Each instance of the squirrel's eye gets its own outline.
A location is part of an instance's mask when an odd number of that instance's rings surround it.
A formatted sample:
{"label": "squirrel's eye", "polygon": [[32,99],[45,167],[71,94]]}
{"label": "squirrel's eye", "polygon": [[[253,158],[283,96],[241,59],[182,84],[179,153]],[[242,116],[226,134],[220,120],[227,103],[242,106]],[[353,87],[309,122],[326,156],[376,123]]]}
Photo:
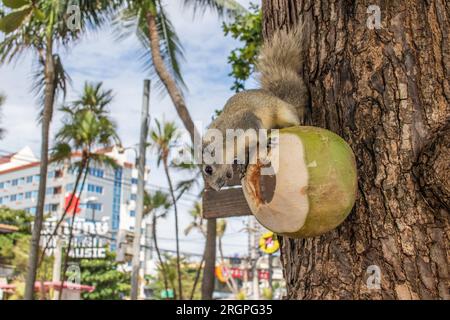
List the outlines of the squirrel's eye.
{"label": "squirrel's eye", "polygon": [[238,159],[234,159],[233,164],[236,165],[238,164]]}
{"label": "squirrel's eye", "polygon": [[207,175],[212,175],[213,171],[213,168],[212,167],[208,165],[209,166],[206,166],[204,170]]}

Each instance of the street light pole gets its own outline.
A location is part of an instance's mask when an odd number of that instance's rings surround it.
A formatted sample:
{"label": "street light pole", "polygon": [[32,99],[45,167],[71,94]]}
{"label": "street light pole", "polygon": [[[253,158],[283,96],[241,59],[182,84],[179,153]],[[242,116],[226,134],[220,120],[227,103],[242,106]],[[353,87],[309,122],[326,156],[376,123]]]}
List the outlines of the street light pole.
{"label": "street light pole", "polygon": [[131,294],[130,296],[131,300],[137,300],[138,296],[139,286],[140,253],[141,237],[141,227],[143,215],[144,201],[144,187],[145,165],[145,158],[149,121],[149,106],[150,84],[150,80],[145,79],[144,82],[144,87],[143,102],[141,116],[141,127],[139,148],[138,167],[138,186],[136,204],[136,209],[135,224],[133,246],[132,271],[131,284]]}

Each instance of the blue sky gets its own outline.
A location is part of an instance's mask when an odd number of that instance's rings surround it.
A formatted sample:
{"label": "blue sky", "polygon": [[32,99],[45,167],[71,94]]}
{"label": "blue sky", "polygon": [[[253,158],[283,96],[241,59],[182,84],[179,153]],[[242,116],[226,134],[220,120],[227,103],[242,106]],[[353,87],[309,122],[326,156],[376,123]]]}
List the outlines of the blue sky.
{"label": "blue sky", "polygon": [[[106,27],[98,32],[89,35],[72,48],[61,52],[62,60],[73,81],[66,100],[70,101],[79,94],[85,81],[103,81],[105,88],[113,89],[116,97],[110,107],[112,117],[117,121],[119,132],[125,147],[137,144],[139,137],[139,122],[142,94],[143,79],[149,76],[138,59],[140,46],[134,37],[118,42],[110,27]],[[181,67],[188,90],[186,94],[187,104],[193,119],[208,125],[214,110],[222,108],[228,98],[233,94],[230,90],[233,81],[228,75],[231,69],[227,62],[228,53],[240,44],[229,37],[225,38],[221,28],[221,23],[214,13],[206,11],[202,17],[193,18],[192,11],[184,8],[178,1],[167,1],[167,10],[184,47],[186,60]],[[40,129],[36,121],[37,107],[36,99],[30,92],[31,84],[32,56],[26,56],[15,64],[0,67],[0,91],[8,96],[2,112],[1,125],[8,132],[0,144],[0,155],[8,151],[14,152],[27,144],[39,155]],[[239,218],[230,218],[228,224],[227,234],[224,239],[224,254],[247,253],[247,237],[241,232],[245,219]],[[163,99],[156,90],[152,90],[150,106],[151,119],[175,120],[182,127],[171,101],[166,95]],[[160,223],[161,248],[175,249],[173,213],[168,218]],[[152,171],[148,181],[152,187],[157,186],[168,187],[162,169],[156,167],[155,154],[151,150],[148,154],[148,163]],[[203,239],[200,233],[194,232],[187,237],[182,234],[181,251],[201,253],[203,249]],[[181,231],[191,221],[187,211],[192,207],[194,197],[188,194],[179,204]],[[57,131],[60,121],[60,115],[56,112],[52,126],[52,135]],[[248,8],[249,0],[240,0],[239,2]],[[179,173],[174,172],[175,180],[182,178]],[[250,86],[255,84],[251,81]]]}

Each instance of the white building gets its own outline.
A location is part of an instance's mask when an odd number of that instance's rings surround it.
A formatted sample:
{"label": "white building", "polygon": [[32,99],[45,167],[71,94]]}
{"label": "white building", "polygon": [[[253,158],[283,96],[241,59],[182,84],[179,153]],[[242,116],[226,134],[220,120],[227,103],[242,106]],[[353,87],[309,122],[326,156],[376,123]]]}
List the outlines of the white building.
{"label": "white building", "polygon": [[[117,161],[118,167],[114,168],[94,165],[90,167],[80,199],[80,212],[78,217],[82,219],[100,221],[109,221],[109,235],[115,240],[120,229],[130,231],[134,230],[135,203],[137,188],[137,172],[132,164],[126,161],[124,154],[119,153],[117,147],[99,150]],[[39,160],[28,146],[16,153],[0,157],[0,206],[5,206],[15,209],[22,209],[32,214],[36,214],[36,209],[39,181]],[[54,216],[60,215],[64,205],[65,197],[73,192],[77,174],[71,170],[64,170],[62,163],[51,163],[48,168],[46,196],[45,203],[45,213]],[[111,241],[111,250],[116,250],[116,243]],[[73,161],[76,161],[80,154],[73,154]]]}

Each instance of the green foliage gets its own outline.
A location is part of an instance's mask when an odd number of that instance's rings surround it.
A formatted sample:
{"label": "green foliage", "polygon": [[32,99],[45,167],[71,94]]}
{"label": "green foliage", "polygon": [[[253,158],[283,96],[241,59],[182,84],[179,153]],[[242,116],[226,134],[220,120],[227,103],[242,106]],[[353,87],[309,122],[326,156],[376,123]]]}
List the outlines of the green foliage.
{"label": "green foliage", "polygon": [[0,234],[0,264],[11,265],[15,267],[15,274],[17,275],[25,273],[26,268],[31,230],[31,222],[34,218],[32,216],[21,210],[15,210],[4,207],[0,207],[0,223],[15,226],[19,228],[19,231],[8,234]]}
{"label": "green foliage", "polygon": [[[198,264],[194,263],[189,263],[185,258],[181,258],[180,262],[183,285],[183,298],[190,297],[191,292],[195,279]],[[166,255],[165,258],[165,265],[166,275],[169,285],[169,289],[173,289],[176,293],[176,297],[180,297],[177,291],[177,265],[176,258]],[[163,270],[159,264],[156,276],[149,276],[146,278],[147,282],[147,287],[153,290],[154,299],[161,300],[161,294],[164,289]],[[196,291],[194,294],[194,299],[200,299],[201,295],[200,286],[197,286]],[[201,277],[198,282],[201,283]]]}
{"label": "green foliage", "polygon": [[82,295],[83,299],[90,300],[115,300],[122,299],[129,294],[131,277],[129,273],[123,272],[119,270],[119,265],[115,260],[115,254],[113,253],[107,252],[105,259],[84,259],[80,260],[81,278],[81,283],[84,285],[88,285],[95,286],[95,290],[90,293],[83,293]]}
{"label": "green foliage", "polygon": [[115,144],[120,145],[120,141],[116,129],[117,125],[109,116],[109,112],[106,107],[112,100],[112,94],[111,90],[104,90],[101,83],[95,84],[86,83],[82,95],[68,106],[65,106],[60,109],[63,113],[63,125],[56,135],[56,143],[52,151],[52,160],[59,161],[70,158],[71,153],[82,150],[84,160],[88,159],[92,162],[115,167],[116,163],[113,159],[103,154],[96,153],[96,149],[100,147],[109,147]]}
{"label": "green foliage", "polygon": [[155,120],[156,127],[150,131],[151,146],[156,149],[158,154],[158,164],[159,166],[162,160],[164,162],[168,160],[170,149],[173,145],[177,144],[180,137],[180,133],[175,123],[176,122],[164,122],[162,123],[156,119]]}
{"label": "green foliage", "polygon": [[223,23],[223,29],[225,36],[230,35],[234,38],[244,43],[243,47],[237,48],[231,51],[227,61],[232,65],[232,70],[230,74],[234,79],[234,83],[231,89],[237,92],[241,91],[245,89],[245,83],[255,70],[255,65],[261,44],[262,44],[262,14],[258,5],[252,4],[251,3],[249,12],[238,14],[232,23]]}
{"label": "green foliage", "polygon": [[147,215],[155,211],[159,211],[163,212],[158,217],[163,217],[166,215],[167,211],[172,205],[171,201],[168,193],[158,190],[150,194],[146,191],[144,191],[144,215]]}

